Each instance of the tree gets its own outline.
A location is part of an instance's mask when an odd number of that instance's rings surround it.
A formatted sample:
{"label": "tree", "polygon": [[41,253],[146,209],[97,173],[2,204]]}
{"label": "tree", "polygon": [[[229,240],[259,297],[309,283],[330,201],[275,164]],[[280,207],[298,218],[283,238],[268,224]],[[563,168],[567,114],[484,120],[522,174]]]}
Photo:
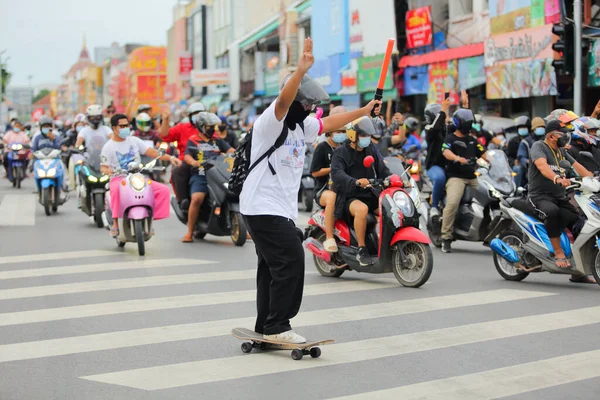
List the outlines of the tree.
{"label": "tree", "polygon": [[[7,70],[5,65],[0,65],[0,82],[2,90],[0,90],[1,93],[6,93],[6,88],[12,76],[12,74]],[[0,99],[1,102],[3,100],[1,99]]]}
{"label": "tree", "polygon": [[37,102],[38,101],[49,94],[50,94],[50,91],[47,89],[43,89],[38,92],[38,93],[33,99],[33,103]]}

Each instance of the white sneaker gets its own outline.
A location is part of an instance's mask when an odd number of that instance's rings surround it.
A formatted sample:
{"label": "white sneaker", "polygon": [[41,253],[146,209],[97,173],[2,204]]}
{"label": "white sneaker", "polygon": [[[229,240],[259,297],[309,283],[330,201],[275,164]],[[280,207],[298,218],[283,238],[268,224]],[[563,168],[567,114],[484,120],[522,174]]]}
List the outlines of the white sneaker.
{"label": "white sneaker", "polygon": [[331,239],[326,239],[323,243],[324,248],[327,252],[332,253],[334,253],[338,251],[338,248],[336,242],[334,238],[329,238]]}
{"label": "white sneaker", "polygon": [[430,209],[429,216],[430,218],[437,217],[441,214],[440,213],[438,209],[434,207],[431,207]]}
{"label": "white sneaker", "polygon": [[278,342],[293,343],[295,344],[306,343],[306,339],[296,333],[292,330],[288,330],[279,334],[267,335],[262,335],[265,339]]}

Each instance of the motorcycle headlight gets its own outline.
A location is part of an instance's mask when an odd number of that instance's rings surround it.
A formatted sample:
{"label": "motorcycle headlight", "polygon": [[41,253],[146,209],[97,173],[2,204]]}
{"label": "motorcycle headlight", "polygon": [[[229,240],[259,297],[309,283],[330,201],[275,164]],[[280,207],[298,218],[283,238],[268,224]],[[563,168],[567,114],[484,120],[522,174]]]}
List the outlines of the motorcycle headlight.
{"label": "motorcycle headlight", "polygon": [[131,176],[129,180],[130,184],[134,190],[139,191],[141,191],[145,188],[145,184],[146,185],[144,176],[140,174],[135,174]]}
{"label": "motorcycle headlight", "polygon": [[497,190],[492,188],[491,190],[490,188],[490,195],[495,198],[499,199],[502,198],[502,194]]}
{"label": "motorcycle headlight", "polygon": [[55,176],[56,174],[56,168],[49,168],[46,173],[46,177],[51,178]]}
{"label": "motorcycle headlight", "polygon": [[402,212],[404,216],[408,217],[412,217],[414,214],[414,206],[413,202],[409,196],[403,191],[399,190],[394,193],[393,198],[394,202]]}
{"label": "motorcycle headlight", "polygon": [[410,173],[413,174],[417,174],[419,171],[419,167],[418,163],[413,163],[410,169]]}
{"label": "motorcycle headlight", "polygon": [[104,175],[100,178],[100,182],[106,182],[109,178],[109,176],[105,175]]}
{"label": "motorcycle headlight", "polygon": [[164,142],[162,142],[159,147],[161,149],[166,151],[168,148],[168,143]]}
{"label": "motorcycle headlight", "polygon": [[88,179],[89,181],[94,183],[98,182],[98,178],[93,175],[88,175]]}
{"label": "motorcycle headlight", "polygon": [[37,174],[39,178],[45,178],[46,176],[46,171],[40,168],[37,169]]}
{"label": "motorcycle headlight", "polygon": [[12,150],[17,151],[21,150],[24,147],[20,144],[13,144],[12,146]]}

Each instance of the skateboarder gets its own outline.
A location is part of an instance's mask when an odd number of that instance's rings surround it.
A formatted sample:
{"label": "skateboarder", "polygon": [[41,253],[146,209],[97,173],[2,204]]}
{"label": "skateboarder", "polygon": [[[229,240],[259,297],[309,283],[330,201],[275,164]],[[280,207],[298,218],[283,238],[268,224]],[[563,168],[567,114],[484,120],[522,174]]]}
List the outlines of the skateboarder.
{"label": "skateboarder", "polygon": [[250,163],[254,162],[271,148],[287,126],[287,136],[282,145],[275,150],[271,156],[257,164],[246,177],[240,197],[241,212],[255,244],[258,257],[257,284],[257,316],[255,331],[270,340],[293,343],[303,343],[307,340],[293,331],[289,320],[298,313],[302,300],[305,264],[301,230],[295,226],[294,221],[297,217],[297,196],[303,171],[306,142],[314,142],[319,133],[337,130],[359,117],[369,115],[378,102],[373,101],[361,109],[328,117],[321,120],[309,116],[316,106],[329,101],[329,97],[323,87],[305,74],[314,63],[312,39],[308,38],[304,40],[304,49],[295,72],[285,78],[278,97],[255,122],[252,133]]}

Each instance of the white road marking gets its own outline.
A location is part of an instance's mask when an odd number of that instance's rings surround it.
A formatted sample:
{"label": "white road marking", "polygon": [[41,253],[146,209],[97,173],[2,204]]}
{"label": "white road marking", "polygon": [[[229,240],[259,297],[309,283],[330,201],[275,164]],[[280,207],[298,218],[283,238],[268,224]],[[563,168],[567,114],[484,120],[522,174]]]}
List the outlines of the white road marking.
{"label": "white road marking", "polygon": [[[243,356],[182,363],[81,377],[93,381],[124,386],[150,391],[264,375],[358,362],[475,343],[600,323],[600,307],[591,307],[582,309],[479,323],[402,335],[377,338],[324,346],[322,358],[305,362],[298,362],[291,359],[288,352],[273,352],[251,356]],[[232,339],[232,345],[237,344]]]}
{"label": "white road marking", "polygon": [[63,252],[55,253],[49,253],[25,255],[13,256],[5,256],[0,258],[0,264],[5,264],[20,263],[41,261],[60,260],[75,259],[96,257],[113,256],[122,255],[121,252],[98,250],[84,250],[82,251]]}
{"label": "white road marking", "polygon": [[137,269],[164,268],[171,267],[192,265],[213,264],[220,263],[216,261],[187,259],[155,259],[151,260],[144,260],[124,262],[115,261],[108,263],[88,264],[73,266],[50,267],[44,268],[4,271],[0,271],[0,280],[48,276],[97,272],[116,271],[120,270]]}
{"label": "white road marking", "polygon": [[[218,336],[230,334],[232,327],[241,326],[252,326],[255,318],[251,317],[189,324],[185,324],[106,333],[12,344],[0,345],[0,362],[4,362],[105,350]],[[302,313],[293,321],[295,327],[336,323],[363,320],[462,307],[528,299],[553,295],[552,293],[512,290],[497,290],[485,292],[462,294],[367,305],[357,307],[329,309]],[[318,287],[323,285],[309,286]]]}
{"label": "white road marking", "polygon": [[35,226],[35,209],[36,197],[32,194],[8,194],[3,196],[3,198],[0,204],[0,226]]}
{"label": "white road marking", "polygon": [[336,398],[336,400],[368,400],[372,399],[383,400],[418,400],[422,399],[435,400],[462,400],[469,399],[488,400],[517,395],[537,390],[599,377],[600,373],[600,350],[594,350],[522,364],[476,373],[444,379],[409,385],[401,387]]}
{"label": "white road marking", "polygon": [[[136,312],[182,308],[256,301],[256,289],[251,290],[228,292],[199,294],[157,298],[93,304],[5,313],[0,314],[0,326],[5,326],[32,323],[120,314]],[[380,280],[371,280],[341,281],[323,284],[307,285],[304,290],[304,296],[310,296],[353,292],[391,288],[398,288],[399,284],[390,280],[382,279]]]}

